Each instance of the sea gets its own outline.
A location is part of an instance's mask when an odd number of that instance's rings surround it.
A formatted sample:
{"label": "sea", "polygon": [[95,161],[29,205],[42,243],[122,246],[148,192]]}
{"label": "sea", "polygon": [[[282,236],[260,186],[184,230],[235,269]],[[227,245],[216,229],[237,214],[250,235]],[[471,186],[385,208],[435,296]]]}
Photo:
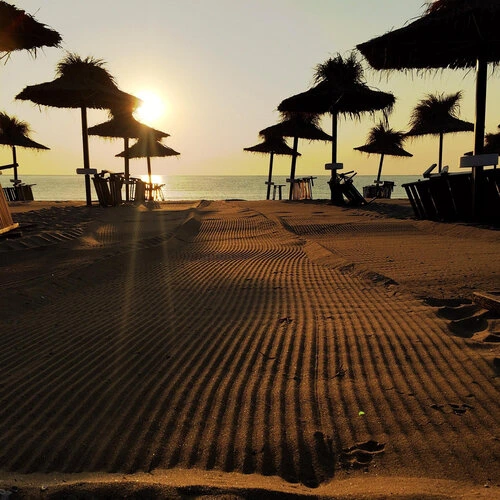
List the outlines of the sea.
{"label": "sea", "polygon": [[[245,200],[265,200],[267,192],[267,176],[254,175],[250,176],[220,176],[208,175],[204,176],[186,175],[155,175],[153,182],[163,184],[163,192],[165,200],[228,200],[232,199]],[[20,177],[23,183],[32,185],[34,199],[40,201],[81,201],[86,199],[84,177],[76,175],[24,175]],[[406,194],[402,184],[415,181],[421,176],[382,176],[380,180],[387,180],[395,183],[392,199],[407,199]],[[330,192],[328,182],[330,177],[326,175],[318,175],[313,181],[312,196],[315,200],[330,199]],[[364,186],[373,184],[375,175],[356,175],[353,179],[354,186],[362,193]],[[283,199],[288,199],[288,185],[286,181],[286,176],[273,176],[273,183],[278,184],[283,184]],[[4,187],[12,186],[11,175],[0,175],[0,184]],[[98,199],[92,184],[92,200]],[[271,199],[273,193],[271,188]]]}

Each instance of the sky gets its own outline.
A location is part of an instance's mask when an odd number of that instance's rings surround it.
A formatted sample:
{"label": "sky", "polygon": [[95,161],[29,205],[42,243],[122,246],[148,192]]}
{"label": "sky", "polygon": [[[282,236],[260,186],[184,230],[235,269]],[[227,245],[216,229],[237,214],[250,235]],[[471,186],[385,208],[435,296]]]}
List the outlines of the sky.
{"label": "sky", "polygon": [[[213,0],[87,0],[83,2],[63,0],[9,0],[62,35],[62,48],[42,48],[34,57],[26,51],[14,51],[8,59],[0,61],[0,110],[30,125],[32,139],[49,147],[50,151],[35,151],[18,147],[19,174],[76,175],[76,169],[83,166],[80,110],[38,106],[14,97],[27,86],[54,80],[57,63],[69,53],[101,59],[122,90],[153,102],[155,113],[139,115],[142,121],[171,135],[163,142],[182,154],[176,157],[152,159],[153,172],[166,175],[267,175],[269,157],[242,150],[260,142],[259,131],[280,121],[278,106],[281,100],[312,87],[315,66],[338,54],[345,56],[358,44],[402,26],[423,14],[426,0],[356,0]],[[412,109],[426,94],[463,92],[459,117],[474,122],[475,71],[441,70],[423,75],[394,72],[388,73],[372,70],[359,53],[365,69],[365,78],[368,86],[395,94],[396,104],[388,123],[395,130],[407,130]],[[342,117],[339,122],[338,161],[344,163],[344,171],[354,170],[361,175],[376,175],[380,158],[352,149],[365,143],[369,132],[381,116],[364,115],[358,121]],[[413,154],[412,158],[385,157],[383,175],[419,175],[438,159],[438,137],[426,136],[405,141],[404,148]],[[331,162],[331,147],[329,143],[300,140],[296,177],[326,174],[325,163]],[[123,171],[123,159],[114,157],[125,148],[122,139],[106,139],[90,136],[90,167],[118,172]],[[473,133],[445,135],[443,162],[452,171],[458,170],[460,156],[473,149]],[[497,132],[500,121],[500,73],[489,70],[486,132]],[[107,110],[88,110],[88,126],[109,120]],[[290,157],[275,157],[274,174],[289,175]],[[133,159],[130,166],[133,176],[146,173],[146,159]],[[12,158],[10,148],[1,147],[0,164],[10,163]],[[320,124],[327,133],[331,133],[331,118],[325,114]],[[12,171],[4,171],[4,179]]]}

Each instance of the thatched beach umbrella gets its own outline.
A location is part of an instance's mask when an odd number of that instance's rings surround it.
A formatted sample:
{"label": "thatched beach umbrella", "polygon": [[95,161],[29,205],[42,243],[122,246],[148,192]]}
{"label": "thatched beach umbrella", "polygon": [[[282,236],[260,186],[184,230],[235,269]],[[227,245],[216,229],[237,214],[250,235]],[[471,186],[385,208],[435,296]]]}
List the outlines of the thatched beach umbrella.
{"label": "thatched beach umbrella", "polygon": [[278,105],[278,110],[282,112],[305,112],[317,114],[331,113],[332,119],[332,163],[337,163],[338,119],[339,115],[344,115],[356,119],[366,112],[371,113],[378,110],[390,111],[396,99],[392,94],[372,89],[365,83],[363,69],[354,52],[351,52],[345,59],[339,54],[323,63],[317,65],[314,77],[316,85],[307,91],[285,99]]}
{"label": "thatched beach umbrella", "polygon": [[60,34],[37,21],[34,17],[22,10],[4,1],[0,1],[0,59],[17,50],[26,50],[31,51],[35,56],[37,49],[45,46],[50,47],[59,47],[62,40]]}
{"label": "thatched beach umbrella", "polygon": [[462,95],[461,92],[445,95],[444,94],[438,95],[429,94],[417,104],[412,113],[410,120],[410,129],[407,133],[408,136],[439,135],[438,169],[440,173],[442,169],[443,137],[445,133],[471,132],[474,130],[474,124],[470,122],[464,121],[458,118],[459,104]]}
{"label": "thatched beach umbrella", "polygon": [[[121,112],[113,115],[109,121],[93,126],[88,129],[88,135],[95,135],[110,138],[124,138],[124,151],[129,150],[129,139],[134,139],[145,138],[151,135],[156,139],[165,138],[171,136],[168,133],[157,130],[142,123],[135,119],[131,112]],[[125,155],[124,159],[125,167],[126,201],[129,201],[129,157]]]}
{"label": "thatched beach umbrella", "polygon": [[12,150],[13,161],[12,165],[6,165],[0,168],[0,170],[11,168],[14,168],[14,181],[18,181],[18,167],[16,150],[16,146],[42,150],[48,150],[49,148],[32,140],[28,136],[30,130],[29,125],[25,122],[17,120],[17,118],[8,116],[6,113],[0,112],[0,145],[10,146]]}
{"label": "thatched beach umbrella", "polygon": [[270,193],[272,177],[274,155],[295,155],[300,156],[300,153],[296,152],[286,144],[285,138],[277,136],[275,137],[265,137],[263,142],[251,147],[245,148],[243,149],[246,151],[265,154],[270,154],[270,159],[268,175],[266,200],[270,200]]}
{"label": "thatched beach umbrella", "polygon": [[164,145],[152,136],[149,136],[145,138],[140,138],[136,143],[126,150],[114,156],[117,157],[140,158],[147,158],[147,165],[150,189],[150,202],[152,199],[152,182],[151,157],[166,157],[179,155],[180,153],[167,146]]}
{"label": "thatched beach umbrella", "polygon": [[319,120],[318,115],[302,113],[282,113],[283,118],[281,122],[262,130],[258,133],[263,137],[271,137],[275,136],[282,137],[293,137],[293,150],[291,166],[289,199],[292,199],[293,180],[295,179],[296,159],[298,155],[298,138],[313,140],[329,141],[333,138],[323,131],[318,124]]}
{"label": "thatched beach umbrella", "polygon": [[[490,133],[486,134],[485,139],[485,143],[484,152],[487,153],[499,153],[500,155],[500,132],[496,133]],[[500,125],[498,127],[500,130]]]}
{"label": "thatched beach umbrella", "polygon": [[70,54],[57,65],[57,78],[52,81],[26,87],[15,99],[30,100],[36,104],[64,108],[80,108],[81,112],[83,152],[83,161],[85,172],[85,181],[87,205],[91,206],[90,176],[89,172],[90,166],[86,108],[103,109],[133,109],[139,105],[141,101],[137,98],[120,90],[115,84],[114,79],[104,67],[104,61],[90,57],[83,59],[74,54]]}
{"label": "thatched beach umbrella", "polygon": [[412,154],[403,149],[402,145],[405,138],[404,132],[400,131],[396,131],[388,127],[382,123],[380,123],[372,128],[369,133],[366,144],[362,146],[356,147],[353,149],[370,154],[380,154],[380,159],[376,182],[377,186],[379,185],[384,158],[384,155],[404,157],[412,157]]}
{"label": "thatched beach umbrella", "polygon": [[487,80],[487,64],[500,62],[500,2],[496,0],[436,0],[429,5],[424,15],[415,21],[401,28],[372,39],[356,46],[374,69],[383,70],[399,70],[418,69],[429,70],[435,68],[465,69],[476,68],[476,110],[474,148],[475,155],[483,152],[484,142],[485,116]]}

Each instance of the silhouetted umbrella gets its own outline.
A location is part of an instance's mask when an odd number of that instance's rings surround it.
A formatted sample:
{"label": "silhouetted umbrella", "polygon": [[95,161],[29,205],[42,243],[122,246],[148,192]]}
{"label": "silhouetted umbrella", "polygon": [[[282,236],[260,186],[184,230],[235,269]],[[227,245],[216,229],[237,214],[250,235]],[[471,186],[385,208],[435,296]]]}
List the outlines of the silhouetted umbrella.
{"label": "silhouetted umbrella", "polygon": [[[309,112],[319,114],[330,113],[332,117],[332,164],[337,163],[338,121],[339,115],[347,115],[355,118],[366,112],[372,113],[378,110],[390,110],[395,102],[395,98],[392,94],[372,89],[365,83],[363,69],[354,52],[351,52],[348,57],[344,58],[339,54],[316,67],[315,76],[316,85],[307,91],[293,96],[282,101],[278,107],[279,111]],[[343,203],[342,194],[335,189],[336,182],[333,169],[330,185],[332,192],[332,202]]]}
{"label": "silhouetted umbrella", "polygon": [[[146,138],[151,133],[155,139],[167,138],[171,134],[157,130],[138,121],[134,118],[131,112],[122,112],[114,115],[109,121],[90,127],[88,130],[89,135],[94,135],[111,138],[124,138],[124,151],[129,148],[129,139],[133,138],[137,139],[142,138]],[[129,158],[125,155],[125,167],[126,201],[129,201]]]}
{"label": "silhouetted umbrella", "polygon": [[383,123],[379,123],[378,125],[372,128],[368,136],[366,144],[362,146],[353,148],[356,150],[370,154],[381,154],[376,183],[378,187],[382,170],[384,155],[406,157],[412,157],[413,155],[402,148],[405,137],[404,131],[396,131],[390,128],[386,127]]}
{"label": "silhouetted umbrella", "polygon": [[292,196],[293,182],[295,175],[296,162],[299,138],[314,140],[330,141],[332,137],[323,131],[318,124],[319,119],[317,115],[302,113],[282,113],[283,117],[282,121],[272,126],[265,128],[258,133],[264,138],[275,137],[293,137],[293,150],[290,177],[290,183],[289,200]]}
{"label": "silhouetted umbrella", "polygon": [[267,187],[267,194],[266,199],[269,200],[270,196],[271,183],[272,179],[273,161],[274,155],[295,155],[300,156],[300,153],[296,152],[286,144],[285,138],[278,136],[274,137],[265,137],[263,142],[251,147],[244,148],[245,151],[267,154],[270,154],[270,160]]}
{"label": "silhouetted umbrella", "polygon": [[473,123],[464,121],[458,118],[457,114],[459,110],[459,102],[462,95],[460,91],[456,93],[445,95],[435,95],[429,94],[417,104],[412,113],[410,120],[410,129],[406,135],[410,136],[439,135],[439,144],[438,167],[440,173],[442,169],[443,137],[445,133],[469,132],[473,131],[474,127]]}
{"label": "silhouetted umbrella", "polygon": [[137,98],[120,90],[116,85],[113,78],[105,68],[102,60],[91,58],[82,59],[74,54],[70,54],[57,65],[57,78],[52,81],[26,87],[15,99],[30,100],[37,104],[62,108],[80,108],[81,112],[83,152],[83,163],[86,171],[85,178],[87,205],[91,205],[90,177],[89,172],[90,167],[86,108],[103,109],[133,109],[139,105],[141,101]]}
{"label": "silhouetted umbrella", "polygon": [[181,154],[171,148],[162,144],[152,136],[144,138],[140,138],[136,143],[126,150],[114,156],[117,157],[140,158],[147,158],[147,165],[150,188],[150,200],[152,200],[152,190],[151,188],[152,184],[151,157],[162,157],[175,156]]}
{"label": "silhouetted umbrella", "polygon": [[62,40],[59,33],[49,28],[24,11],[4,1],[0,1],[0,59],[14,51],[19,50],[27,50],[33,52],[36,56],[36,50],[44,46],[51,47],[59,47]]}
{"label": "silhouetted umbrella", "polygon": [[[486,134],[485,139],[485,143],[484,152],[487,153],[499,153],[500,155],[500,132],[494,134],[490,133]],[[500,130],[500,125],[498,127]]]}
{"label": "silhouetted umbrella", "polygon": [[389,110],[395,102],[395,98],[392,94],[372,89],[364,81],[363,70],[353,51],[348,57],[344,58],[339,54],[316,67],[315,76],[316,86],[306,91],[283,100],[278,106],[278,110],[284,112],[305,112],[317,114],[331,113],[332,117],[332,163],[337,163],[337,130],[338,114],[347,115],[351,117],[358,117],[364,113],[379,110]]}
{"label": "silhouetted umbrella", "polygon": [[48,150],[49,148],[32,140],[28,136],[30,131],[29,126],[26,122],[19,121],[15,117],[11,117],[2,112],[0,115],[0,144],[12,147],[13,164],[0,167],[0,170],[11,168],[14,168],[14,181],[18,181],[16,146],[35,149]]}
{"label": "silhouetted umbrella", "polygon": [[474,147],[474,153],[479,154],[483,151],[484,139],[486,95],[487,81],[487,63],[498,63],[500,59],[500,38],[499,34],[500,16],[500,2],[496,0],[437,0],[429,5],[424,15],[410,24],[356,46],[374,69],[387,70],[427,69],[440,68],[462,69],[477,68],[476,85],[476,113]]}

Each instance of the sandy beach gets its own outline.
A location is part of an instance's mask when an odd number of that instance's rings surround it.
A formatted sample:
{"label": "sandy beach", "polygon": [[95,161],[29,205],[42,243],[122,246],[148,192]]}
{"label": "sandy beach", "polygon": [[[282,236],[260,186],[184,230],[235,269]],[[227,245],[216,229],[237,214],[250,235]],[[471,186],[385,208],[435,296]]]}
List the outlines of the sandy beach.
{"label": "sandy beach", "polygon": [[158,202],[148,206],[86,207],[83,202],[30,202],[9,204],[18,229],[0,238],[0,367],[0,483],[0,498],[220,498],[439,499],[500,498],[500,342],[500,312],[477,302],[477,293],[500,296],[500,228],[461,223],[444,223],[416,220],[406,200],[378,201],[361,208],[334,207],[323,201],[227,201]]}

